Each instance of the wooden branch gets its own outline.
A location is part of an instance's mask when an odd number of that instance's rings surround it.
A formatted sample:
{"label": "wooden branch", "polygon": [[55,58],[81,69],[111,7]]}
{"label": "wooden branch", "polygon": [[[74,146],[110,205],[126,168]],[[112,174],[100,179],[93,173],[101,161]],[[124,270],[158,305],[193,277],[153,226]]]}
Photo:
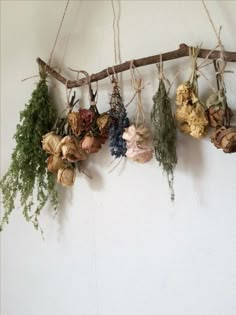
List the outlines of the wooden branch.
{"label": "wooden branch", "polygon": [[[52,68],[39,58],[37,58],[37,62],[40,66],[44,68],[46,72],[52,75],[56,79],[62,83],[67,85],[68,88],[78,87],[88,84],[86,77],[78,80],[68,80]],[[127,61],[123,63],[112,67],[110,67],[90,76],[90,82],[98,81],[108,77],[108,72],[111,76],[113,73],[113,67],[116,74],[130,69],[131,61]],[[190,47],[185,44],[180,44],[179,49],[162,54],[162,60],[165,61],[176,59],[187,56],[189,56],[189,49]],[[160,62],[160,54],[152,56],[133,60],[133,65],[136,67],[141,67],[146,65],[155,64]],[[208,59],[216,60],[216,59],[220,58],[220,51],[216,50],[211,52],[211,50],[207,49],[200,49],[199,51],[198,58],[206,58],[208,55]],[[236,62],[236,52],[230,52],[224,51],[225,60],[228,62]]]}

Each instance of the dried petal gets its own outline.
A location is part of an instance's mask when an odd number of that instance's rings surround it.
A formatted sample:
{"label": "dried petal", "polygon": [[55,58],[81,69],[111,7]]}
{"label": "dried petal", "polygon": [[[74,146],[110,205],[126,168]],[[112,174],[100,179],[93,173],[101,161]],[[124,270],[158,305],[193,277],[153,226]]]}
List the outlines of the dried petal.
{"label": "dried petal", "polygon": [[64,167],[65,168],[60,168],[58,171],[57,178],[57,182],[62,185],[65,186],[72,186],[74,183],[76,175],[75,169],[74,168]]}
{"label": "dried petal", "polygon": [[67,117],[68,123],[71,128],[72,131],[74,135],[78,136],[80,135],[82,131],[82,127],[81,123],[80,114],[79,112],[73,112],[69,113]]}
{"label": "dried petal", "polygon": [[44,149],[47,153],[54,154],[60,154],[60,150],[58,150],[59,145],[62,138],[63,137],[59,136],[52,131],[43,136],[42,145],[43,151]]}
{"label": "dried petal", "polygon": [[62,156],[62,158],[67,160],[70,162],[75,162],[86,159],[88,155],[87,155],[86,151],[81,148],[79,143],[74,136],[65,136],[61,141],[60,146],[63,158]]}
{"label": "dried petal", "polygon": [[55,155],[51,155],[47,160],[47,165],[48,171],[52,172],[53,173],[57,173],[57,172],[59,169],[64,167],[64,163],[60,156]]}

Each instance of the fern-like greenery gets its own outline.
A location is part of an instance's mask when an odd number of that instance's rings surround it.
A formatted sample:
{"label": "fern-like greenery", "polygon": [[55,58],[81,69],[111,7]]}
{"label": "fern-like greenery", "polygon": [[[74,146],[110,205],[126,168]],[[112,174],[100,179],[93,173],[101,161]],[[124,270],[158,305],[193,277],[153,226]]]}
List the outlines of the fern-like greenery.
{"label": "fern-like greenery", "polygon": [[154,102],[151,114],[151,119],[153,130],[153,143],[155,151],[156,158],[159,162],[167,176],[169,185],[171,192],[171,200],[174,201],[174,188],[173,190],[174,173],[173,175],[174,168],[177,162],[176,143],[176,127],[174,119],[172,113],[170,100],[166,91],[164,81],[160,78],[159,87],[157,92],[153,98],[153,102]]}
{"label": "fern-like greenery", "polygon": [[0,188],[2,191],[2,200],[4,211],[1,222],[0,231],[9,221],[9,216],[14,209],[17,196],[19,195],[20,199],[20,203],[24,216],[26,220],[32,222],[35,228],[39,229],[39,223],[38,219],[41,211],[49,198],[55,210],[57,206],[57,193],[55,187],[55,178],[54,174],[48,172],[46,162],[47,157],[46,152],[42,150],[41,142],[42,136],[51,130],[56,120],[56,111],[51,102],[49,96],[45,73],[41,72],[39,81],[36,88],[33,92],[29,102],[20,114],[20,122],[17,126],[15,135],[16,145],[11,157],[11,163],[7,172],[0,181]]}

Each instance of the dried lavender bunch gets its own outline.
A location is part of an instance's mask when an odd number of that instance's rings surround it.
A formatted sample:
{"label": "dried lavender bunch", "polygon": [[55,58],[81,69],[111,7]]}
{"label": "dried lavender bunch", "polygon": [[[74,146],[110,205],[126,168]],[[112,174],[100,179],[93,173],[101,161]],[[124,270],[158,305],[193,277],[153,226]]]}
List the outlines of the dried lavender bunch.
{"label": "dried lavender bunch", "polygon": [[126,110],[124,106],[122,98],[120,94],[120,89],[116,80],[114,78],[112,82],[113,86],[113,89],[110,104],[111,108],[110,113],[111,124],[109,130],[110,151],[112,156],[115,156],[115,158],[119,158],[120,157],[125,156],[127,149],[126,142],[122,137],[125,127],[126,129],[129,125],[129,119],[128,119]]}

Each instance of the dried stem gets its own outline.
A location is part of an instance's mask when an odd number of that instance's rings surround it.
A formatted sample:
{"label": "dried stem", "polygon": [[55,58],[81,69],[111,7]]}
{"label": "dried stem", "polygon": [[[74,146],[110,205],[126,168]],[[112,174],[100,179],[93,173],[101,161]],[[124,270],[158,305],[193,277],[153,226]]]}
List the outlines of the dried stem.
{"label": "dried stem", "polygon": [[[89,82],[93,82],[101,80],[115,73],[119,73],[130,69],[131,61],[136,68],[147,65],[155,64],[160,62],[160,54],[156,55],[138,59],[124,62],[124,63],[105,69],[95,74],[93,74],[89,77]],[[37,57],[37,62],[46,72],[50,74],[56,79],[62,83],[67,85],[68,88],[79,87],[88,84],[88,79],[84,78],[77,80],[68,80],[48,65],[41,59]],[[180,44],[179,49],[162,54],[162,61],[166,61],[176,59],[187,56],[189,56],[189,46],[185,44]],[[208,49],[200,49],[198,54],[198,58],[205,58],[215,60],[221,57],[221,51],[217,50],[212,51]],[[227,62],[236,62],[236,52],[230,52],[224,51],[224,57]]]}

